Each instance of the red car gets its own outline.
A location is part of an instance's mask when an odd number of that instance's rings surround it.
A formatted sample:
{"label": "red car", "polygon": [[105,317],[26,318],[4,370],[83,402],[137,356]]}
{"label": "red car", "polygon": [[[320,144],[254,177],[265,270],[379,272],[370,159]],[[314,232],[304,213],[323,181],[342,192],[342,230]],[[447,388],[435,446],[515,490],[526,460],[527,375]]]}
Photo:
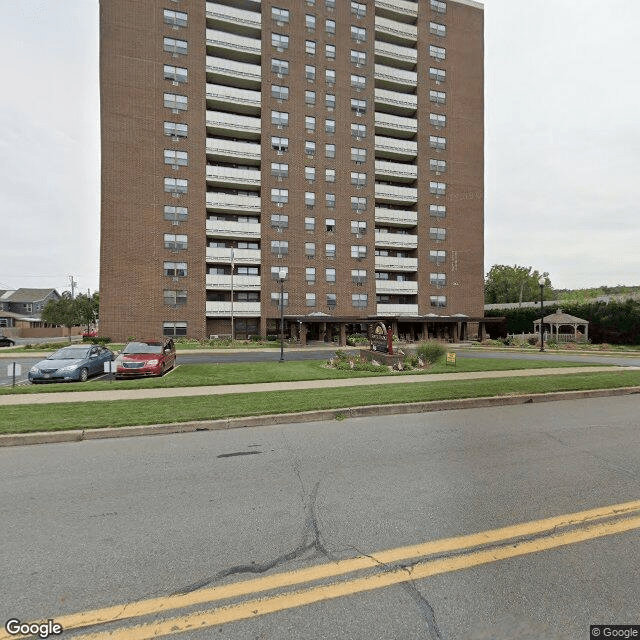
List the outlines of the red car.
{"label": "red car", "polygon": [[175,346],[172,339],[165,339],[157,340],[134,341],[127,343],[115,360],[116,364],[116,379],[141,376],[161,376],[175,366],[176,356]]}

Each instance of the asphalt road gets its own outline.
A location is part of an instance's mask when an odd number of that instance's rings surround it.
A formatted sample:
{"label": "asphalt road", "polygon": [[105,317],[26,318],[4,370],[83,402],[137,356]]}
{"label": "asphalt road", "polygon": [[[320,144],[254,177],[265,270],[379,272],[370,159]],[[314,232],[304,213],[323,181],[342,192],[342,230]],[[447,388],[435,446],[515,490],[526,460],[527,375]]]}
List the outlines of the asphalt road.
{"label": "asphalt road", "polygon": [[[589,638],[589,623],[640,623],[638,600],[640,589],[640,522],[607,536],[576,524],[583,541],[570,543],[528,524],[518,541],[499,536],[502,543],[484,564],[473,564],[479,549],[436,553],[444,568],[425,577],[405,547],[640,499],[640,397],[627,397],[302,424],[163,436],[0,449],[0,533],[2,556],[0,616],[28,621],[119,605],[116,614],[137,616],[111,626],[91,628],[81,635],[113,628],[127,639],[132,625],[167,623],[170,637],[206,639],[482,640],[576,640]],[[342,572],[340,561],[360,556],[371,565],[364,571]],[[178,592],[191,606],[160,613]],[[243,596],[209,589],[227,584],[246,586]],[[295,569],[309,569],[316,582],[296,584]],[[156,598],[146,616],[134,601]],[[403,575],[386,587],[369,581]],[[399,548],[392,563],[381,551]],[[328,567],[338,574],[321,579]],[[303,596],[318,600],[302,607]],[[282,592],[303,591],[282,598]]]}

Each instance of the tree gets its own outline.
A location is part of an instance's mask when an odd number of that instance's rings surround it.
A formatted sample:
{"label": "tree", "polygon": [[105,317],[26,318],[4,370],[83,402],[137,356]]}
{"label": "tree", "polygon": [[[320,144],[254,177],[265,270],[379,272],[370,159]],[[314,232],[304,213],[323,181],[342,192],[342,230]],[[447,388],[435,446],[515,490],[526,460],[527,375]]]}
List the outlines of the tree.
{"label": "tree", "polygon": [[91,296],[84,294],[79,294],[74,301],[76,305],[79,318],[81,323],[87,326],[87,334],[90,330],[90,325],[94,324],[98,319],[99,305],[99,294],[97,291]]}
{"label": "tree", "polygon": [[71,341],[71,327],[79,325],[82,321],[78,306],[69,292],[64,292],[58,300],[50,300],[45,306],[42,312],[41,317],[44,322],[49,324],[65,326],[69,331],[69,338]]}
{"label": "tree", "polygon": [[493,265],[486,276],[485,285],[485,304],[513,303],[535,301],[540,300],[540,291],[539,278],[544,277],[544,299],[548,300],[553,299],[554,293],[547,272],[541,274],[531,267],[499,265]]}

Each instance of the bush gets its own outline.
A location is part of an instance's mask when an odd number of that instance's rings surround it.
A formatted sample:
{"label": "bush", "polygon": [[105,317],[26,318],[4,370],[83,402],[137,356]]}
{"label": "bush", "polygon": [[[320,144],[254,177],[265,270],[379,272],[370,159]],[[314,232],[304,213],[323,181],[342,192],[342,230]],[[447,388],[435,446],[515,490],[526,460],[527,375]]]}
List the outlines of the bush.
{"label": "bush", "polygon": [[445,356],[446,351],[445,347],[441,343],[434,341],[429,341],[419,345],[416,350],[416,355],[426,363],[433,364]]}
{"label": "bush", "polygon": [[369,339],[365,336],[361,334],[350,334],[347,338],[347,344],[351,346],[355,346],[359,344],[369,344]]}

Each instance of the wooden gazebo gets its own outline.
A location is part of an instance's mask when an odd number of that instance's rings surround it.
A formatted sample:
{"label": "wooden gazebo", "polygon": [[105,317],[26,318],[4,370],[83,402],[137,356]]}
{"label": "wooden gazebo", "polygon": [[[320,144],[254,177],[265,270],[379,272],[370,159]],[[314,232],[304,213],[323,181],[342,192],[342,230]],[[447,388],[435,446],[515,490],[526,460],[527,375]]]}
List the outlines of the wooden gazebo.
{"label": "wooden gazebo", "polygon": [[[543,330],[548,324],[549,330],[549,339],[560,339],[559,336],[571,336],[566,331],[561,333],[561,328],[566,327],[571,327],[575,341],[588,341],[588,328],[589,322],[587,321],[563,312],[562,309],[558,309],[555,313],[545,316],[543,320]],[[540,332],[540,319],[534,320],[534,331],[539,334]],[[578,336],[579,328],[582,327],[581,336]]]}

